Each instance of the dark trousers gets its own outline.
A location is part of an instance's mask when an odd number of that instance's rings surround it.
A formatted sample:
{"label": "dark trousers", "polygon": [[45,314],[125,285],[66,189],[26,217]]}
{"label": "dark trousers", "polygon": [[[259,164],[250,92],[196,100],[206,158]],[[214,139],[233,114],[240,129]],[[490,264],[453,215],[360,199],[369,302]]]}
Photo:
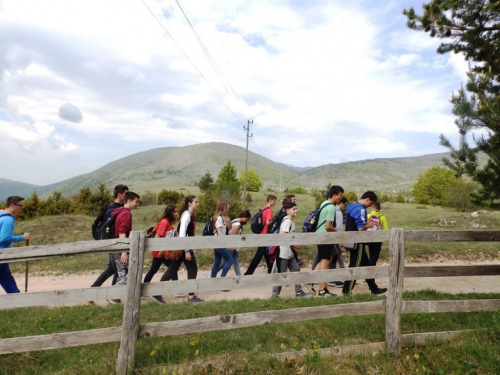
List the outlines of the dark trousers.
{"label": "dark trousers", "polygon": [[[358,244],[355,251],[350,251],[350,257],[349,268],[375,266],[379,256],[381,247],[381,242],[378,248],[378,253],[376,248],[373,249],[373,261],[369,258],[366,252],[366,248],[367,244]],[[344,286],[342,292],[344,294],[350,294],[356,283],[356,280],[349,280],[344,282]],[[370,291],[374,291],[378,289],[378,285],[376,284],[375,279],[365,279],[369,287]],[[370,251],[370,257],[372,256],[372,252]]]}
{"label": "dark trousers", "polygon": [[[196,259],[193,250],[189,250],[191,256],[191,260],[187,261],[185,257],[185,251],[179,259],[173,261],[161,278],[161,281],[165,281],[174,280],[174,277],[177,277],[177,273],[181,265],[184,264],[187,271],[187,275],[188,279],[196,279],[198,269]],[[189,293],[189,295],[194,295],[194,293]]]}
{"label": "dark trousers", "polygon": [[[162,264],[166,266],[168,268],[172,264],[172,260],[163,258],[153,257],[152,263],[151,266],[144,279],[144,283],[148,283],[152,280],[153,276],[157,273]],[[173,274],[172,280],[178,280],[178,276],[176,272],[174,276]]]}
{"label": "dark trousers", "polygon": [[13,293],[20,293],[14,278],[11,273],[10,268],[8,263],[2,263],[4,264],[0,264],[0,285],[2,286],[6,293],[10,294]]}
{"label": "dark trousers", "polygon": [[263,257],[264,257],[265,260],[267,265],[268,271],[267,273],[271,273],[272,267],[272,263],[270,263],[269,255],[267,252],[267,247],[258,247],[258,248],[249,266],[244,275],[252,275],[255,271]]}
{"label": "dark trousers", "polygon": [[91,286],[92,287],[100,287],[109,277],[113,276],[112,283],[112,285],[115,285],[117,280],[118,274],[116,269],[116,265],[111,253],[109,253],[108,256],[108,264],[107,268],[103,271]]}

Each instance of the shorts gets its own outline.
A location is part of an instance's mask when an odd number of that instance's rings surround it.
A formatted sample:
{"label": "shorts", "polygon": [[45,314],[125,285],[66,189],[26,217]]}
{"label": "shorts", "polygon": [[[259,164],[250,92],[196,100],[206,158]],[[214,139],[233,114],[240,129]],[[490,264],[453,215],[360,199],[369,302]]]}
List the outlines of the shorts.
{"label": "shorts", "polygon": [[332,258],[334,246],[333,244],[323,244],[321,245],[317,245],[318,249],[318,256],[320,260],[327,259],[325,260],[329,260]]}

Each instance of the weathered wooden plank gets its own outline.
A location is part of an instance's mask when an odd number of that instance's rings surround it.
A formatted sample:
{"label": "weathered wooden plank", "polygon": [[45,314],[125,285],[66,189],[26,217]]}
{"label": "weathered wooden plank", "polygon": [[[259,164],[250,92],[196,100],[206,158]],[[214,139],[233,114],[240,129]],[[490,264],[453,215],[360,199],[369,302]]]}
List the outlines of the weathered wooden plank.
{"label": "weathered wooden plank", "polygon": [[32,336],[12,338],[0,339],[0,354],[16,353],[32,351],[64,348],[103,343],[108,343],[120,341],[121,331],[121,327],[109,327],[111,328],[98,329],[60,333]]}
{"label": "weathered wooden plank", "polygon": [[[389,267],[385,266],[317,271],[279,274],[256,274],[249,276],[206,279],[184,280],[142,284],[142,295],[164,295],[195,291],[200,292],[233,289],[243,289],[269,287],[270,291],[273,285],[287,285],[311,283],[317,283],[336,279],[341,280],[351,279],[382,278],[388,277]],[[122,299],[126,297],[126,286],[112,286],[96,288],[74,289],[40,292],[0,295],[0,309],[40,306],[54,306],[83,303],[87,301],[101,301],[118,298]]]}
{"label": "weathered wooden plank", "polygon": [[116,374],[121,374],[125,375],[132,372],[134,367],[136,351],[136,344],[139,332],[141,289],[143,264],[144,258],[145,232],[132,232],[130,236],[130,254],[127,281],[127,297],[124,305],[121,342],[116,361]]}
{"label": "weathered wooden plank", "polygon": [[[337,346],[330,348],[323,348],[311,350],[299,351],[291,351],[280,353],[272,353],[269,356],[283,360],[288,359],[300,359],[304,357],[304,353],[312,357],[317,351],[317,355],[323,357],[338,356],[355,355],[372,356],[386,349],[386,342],[378,342],[376,343],[371,343],[343,346]],[[474,332],[478,330],[463,330],[459,331],[452,331],[432,332],[408,334],[402,334],[402,343],[403,347],[424,345],[428,343],[436,343],[453,340],[467,333]]]}
{"label": "weathered wooden plank", "polygon": [[379,314],[383,314],[385,309],[385,301],[369,302],[310,307],[281,310],[262,311],[249,313],[217,316],[211,317],[178,321],[149,323],[141,324],[140,337],[152,337],[178,335],[192,333],[243,328],[272,324],[323,319],[345,316],[353,316]]}
{"label": "weathered wooden plank", "polygon": [[126,251],[130,248],[129,238],[125,239],[114,239],[98,241],[86,241],[48,245],[36,246],[19,247],[4,249],[0,249],[0,263],[53,258],[54,257],[101,252],[109,252]]}
{"label": "weathered wooden plank", "polygon": [[496,264],[487,264],[483,265],[460,265],[438,266],[405,266],[405,278],[415,278],[438,277],[474,276],[493,276],[500,275],[500,265]]}
{"label": "weathered wooden plank", "polygon": [[377,266],[375,267],[347,268],[341,269],[318,271],[300,272],[277,274],[256,274],[247,276],[189,280],[172,281],[153,283],[147,283],[143,285],[143,295],[163,295],[194,291],[197,292],[223,290],[229,290],[269,287],[270,294],[273,285],[289,285],[311,283],[318,283],[324,281],[375,278],[388,278],[389,266]]}
{"label": "weathered wooden plank", "polygon": [[4,309],[39,306],[56,306],[83,303],[87,301],[104,301],[110,299],[124,299],[126,295],[126,286],[112,286],[108,287],[60,290],[41,292],[13,294],[0,295],[0,310]]}
{"label": "weathered wooden plank", "polygon": [[342,232],[320,233],[296,233],[284,234],[277,236],[271,234],[265,235],[252,234],[237,236],[222,236],[171,238],[159,238],[147,239],[146,244],[146,251],[176,250],[181,249],[198,249],[239,247],[243,248],[276,245],[298,245],[321,244],[352,242],[381,242],[389,240],[389,231],[371,231],[369,232]]}
{"label": "weathered wooden plank", "polygon": [[[140,324],[139,337],[145,337],[171,336],[189,333],[242,328],[271,324],[324,319],[343,316],[358,316],[384,313],[384,301],[322,306],[280,310],[263,311],[250,313],[218,316],[178,321],[148,323]],[[0,354],[50,349],[120,341],[122,331],[121,327],[113,327],[100,329],[15,338],[0,339]]]}
{"label": "weathered wooden plank", "polygon": [[[271,235],[258,235],[254,234],[239,236],[223,236],[171,238],[161,238],[147,239],[145,248],[148,252],[153,251],[185,249],[209,249],[225,247],[253,247],[275,245],[297,245],[352,242],[379,242],[388,240],[389,234],[385,231],[368,232],[312,233],[296,233],[277,236]],[[128,250],[130,246],[129,239],[110,239],[112,240],[92,241],[38,246],[20,247],[5,249],[0,249],[0,263],[50,258],[65,255],[72,255],[101,252],[115,252]]]}
{"label": "weathered wooden plank", "polygon": [[500,231],[452,231],[446,230],[424,231],[410,230],[405,232],[405,240],[409,242],[465,242],[469,241],[478,242],[493,242],[500,241]]}
{"label": "weathered wooden plank", "polygon": [[389,250],[389,255],[390,259],[389,270],[389,284],[386,308],[386,336],[387,350],[398,355],[401,350],[401,336],[400,325],[402,302],[403,287],[404,281],[404,237],[405,233],[403,229],[397,228],[390,229]]}
{"label": "weathered wooden plank", "polygon": [[457,312],[466,312],[489,311],[500,309],[500,300],[490,299],[484,300],[450,300],[428,301],[403,301],[403,313],[434,313]]}
{"label": "weathered wooden plank", "polygon": [[[209,249],[221,247],[253,247],[275,245],[298,245],[351,242],[383,242],[388,240],[389,231],[376,231],[370,232],[311,233],[299,233],[276,236],[256,235],[255,234],[238,236],[167,238],[147,239],[145,251],[172,250],[189,248],[194,249]],[[129,248],[129,239],[111,239],[113,240],[79,242],[60,244],[0,249],[0,263],[42,259],[60,256],[102,252],[114,252],[123,251]],[[488,241],[500,241],[500,231],[406,231],[405,237],[407,241],[421,242],[436,241]]]}

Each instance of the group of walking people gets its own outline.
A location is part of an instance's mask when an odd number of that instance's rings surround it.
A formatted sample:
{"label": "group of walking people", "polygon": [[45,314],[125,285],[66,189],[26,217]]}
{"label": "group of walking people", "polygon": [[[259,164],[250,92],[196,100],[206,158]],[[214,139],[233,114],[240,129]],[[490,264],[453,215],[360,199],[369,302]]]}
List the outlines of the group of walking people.
{"label": "group of walking people", "polygon": [[[328,190],[326,199],[318,208],[317,225],[315,229],[316,233],[338,232],[344,229],[343,208],[346,212],[345,231],[359,231],[379,229],[388,229],[385,217],[381,214],[376,194],[371,191],[365,192],[358,201],[347,205],[347,201],[343,196],[344,191],[341,186],[334,185]],[[140,196],[136,193],[130,191],[126,185],[116,185],[113,192],[114,201],[102,211],[92,226],[94,238],[100,239],[104,230],[114,230],[110,237],[119,238],[128,238],[132,229],[132,210],[138,207]],[[166,206],[153,232],[156,238],[175,236],[190,237],[195,236],[196,226],[195,214],[200,204],[195,195],[188,195],[179,211],[173,203]],[[198,269],[195,253],[191,248],[174,251],[152,251],[152,260],[150,268],[144,278],[144,283],[149,283],[163,264],[167,270],[162,274],[161,281],[178,280],[178,272],[183,263],[187,271],[187,279],[197,279]],[[244,275],[252,275],[264,257],[267,273],[286,272],[299,272],[302,262],[298,257],[298,246],[284,245],[269,247],[258,247]],[[260,212],[262,223],[261,234],[275,233],[282,234],[295,232],[295,218],[298,212],[295,195],[289,195],[284,198],[280,209],[274,216],[273,211],[277,199],[275,195],[270,194]],[[243,210],[233,221],[228,217],[229,203],[226,199],[219,199],[213,216],[207,225],[214,235],[220,236],[241,234],[246,223],[253,219],[248,210]],[[14,216],[21,210],[23,197],[9,197],[6,202],[6,209],[0,212],[0,248],[11,247],[13,242],[31,239],[30,233],[26,233],[22,236],[13,236]],[[113,277],[112,285],[123,285],[127,283],[128,263],[128,252],[108,253],[108,265],[91,286],[99,288],[109,277]],[[239,248],[215,248],[213,264],[209,278],[214,278],[221,272],[220,276],[224,278],[232,267],[237,276],[242,276],[239,258]],[[343,244],[349,251],[349,267],[375,266],[380,253],[382,243],[360,244]],[[341,244],[319,244],[312,265],[313,271],[335,268],[338,263],[340,267],[345,267],[342,257]],[[301,285],[295,285],[295,293],[297,297],[309,297],[313,294],[323,297],[336,296],[328,290],[327,285],[342,288],[342,294],[350,294],[357,280],[321,282],[317,292],[313,283],[305,284],[310,292],[304,292]],[[7,293],[19,293],[7,263],[0,264],[0,284]],[[382,295],[387,289],[379,288],[374,279],[367,280],[371,294]],[[205,302],[194,293],[178,293],[176,297],[187,296],[187,301],[192,303]],[[282,286],[273,286],[272,297],[279,298]],[[160,303],[165,303],[161,295],[150,297]],[[110,298],[109,302],[115,304],[122,301]],[[366,210],[371,206],[372,212],[369,217]],[[109,222],[113,222],[113,226],[105,226]]]}

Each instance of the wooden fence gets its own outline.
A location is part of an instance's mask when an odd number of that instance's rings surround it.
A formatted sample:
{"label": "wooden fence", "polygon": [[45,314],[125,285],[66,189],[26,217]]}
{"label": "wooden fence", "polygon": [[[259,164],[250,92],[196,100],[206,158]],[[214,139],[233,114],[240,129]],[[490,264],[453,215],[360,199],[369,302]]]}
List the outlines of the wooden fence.
{"label": "wooden fence", "polygon": [[[116,374],[130,373],[135,361],[136,342],[138,338],[177,335],[190,333],[243,328],[275,323],[282,323],[338,317],[377,314],[386,314],[386,349],[396,354],[400,353],[402,342],[400,323],[401,313],[429,313],[487,311],[500,309],[500,300],[403,301],[402,297],[405,278],[500,275],[500,265],[434,266],[419,266],[405,267],[404,241],[444,241],[448,242],[465,241],[500,241],[500,231],[407,231],[403,229],[394,228],[388,231],[369,232],[313,233],[297,233],[282,235],[248,235],[236,236],[146,239],[144,232],[132,232],[130,238],[5,249],[0,249],[0,262],[13,262],[89,253],[130,251],[128,282],[127,286],[118,286],[3,295],[0,296],[0,309],[48,305],[53,306],[119,298],[125,300],[122,326],[35,336],[0,339],[0,354],[59,348],[121,341],[116,364]],[[176,281],[142,284],[142,275],[145,252],[188,248],[197,249],[232,247],[250,248],[273,245],[298,245],[361,242],[367,243],[389,241],[389,266],[384,266],[340,269],[320,271]],[[274,311],[264,311],[167,322],[139,323],[141,296],[174,294],[181,292],[198,292],[231,289],[239,289],[322,282],[329,280],[351,280],[368,278],[389,278],[389,285],[386,300],[308,307]]]}

